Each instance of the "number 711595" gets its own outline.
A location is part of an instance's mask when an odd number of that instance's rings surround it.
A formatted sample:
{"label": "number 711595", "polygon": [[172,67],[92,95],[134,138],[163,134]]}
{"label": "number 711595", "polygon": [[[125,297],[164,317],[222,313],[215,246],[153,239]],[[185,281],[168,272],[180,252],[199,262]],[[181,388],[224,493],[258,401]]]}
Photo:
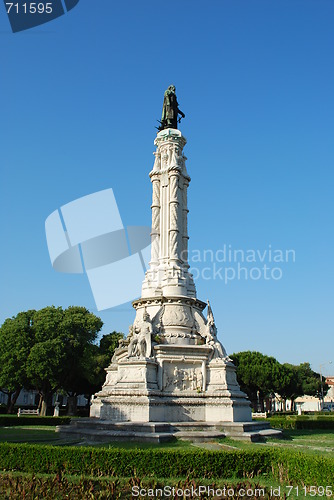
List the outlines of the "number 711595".
{"label": "number 711595", "polygon": [[7,13],[10,13],[12,9],[16,14],[22,13],[27,14],[27,13],[32,14],[36,14],[34,13],[41,14],[45,13],[49,14],[52,13],[52,2],[45,3],[27,2],[22,4],[16,3],[6,3]]}
{"label": "number 711595", "polygon": [[298,498],[299,494],[300,496],[309,497],[322,496],[331,497],[332,495],[332,487],[330,486],[305,486],[301,487],[297,486],[285,486],[288,491],[286,496],[289,497],[291,493],[294,493]]}

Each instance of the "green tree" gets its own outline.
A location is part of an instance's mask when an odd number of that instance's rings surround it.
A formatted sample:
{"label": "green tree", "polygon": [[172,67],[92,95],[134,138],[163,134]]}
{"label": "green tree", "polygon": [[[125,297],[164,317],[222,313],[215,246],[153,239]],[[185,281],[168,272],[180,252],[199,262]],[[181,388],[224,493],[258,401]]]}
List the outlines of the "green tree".
{"label": "green tree", "polygon": [[[246,351],[230,355],[237,369],[237,377],[241,388],[248,396],[254,409],[258,409],[258,403],[264,410],[264,400],[272,393],[280,394],[285,404],[287,399],[291,399],[293,408],[294,399],[305,394],[315,396],[320,394],[321,390],[321,386],[320,375],[312,370],[309,363],[303,363],[297,366],[286,363],[281,365],[275,358],[267,356],[257,352]],[[324,393],[329,388],[325,383],[325,379],[323,378],[323,385]]]}
{"label": "green tree", "polygon": [[99,390],[103,384],[106,377],[106,373],[105,369],[109,366],[112,358],[117,347],[118,347],[119,341],[124,339],[124,334],[119,332],[114,331],[110,333],[103,335],[99,342],[99,346],[95,353],[95,360],[94,379],[97,386],[97,390]]}
{"label": "green tree", "polygon": [[282,373],[280,364],[275,358],[267,356],[255,351],[246,351],[230,355],[237,369],[237,378],[241,388],[248,396],[254,409],[258,409],[259,403],[262,411],[264,411],[264,400],[271,394],[279,391],[280,386],[282,383],[282,376],[287,377],[287,373]]}
{"label": "green tree", "polygon": [[[291,406],[293,409],[295,398],[305,395],[316,396],[321,397],[321,383],[320,374],[312,370],[309,363],[303,363],[299,365],[286,364],[282,365],[293,374],[292,375],[289,384],[286,385],[280,394],[281,394],[283,398],[291,400]],[[328,387],[323,376],[322,378],[322,384],[324,393],[328,391]]]}
{"label": "green tree", "polygon": [[110,363],[110,361],[115,351],[119,344],[119,341],[124,339],[124,334],[119,332],[114,331],[110,333],[103,335],[99,343],[99,348],[100,354],[105,356],[106,358],[106,362]]}
{"label": "green tree", "polygon": [[100,319],[83,307],[70,307],[65,310],[51,306],[35,312],[32,326],[34,334],[34,342],[27,360],[27,374],[31,382],[39,391],[42,398],[41,414],[45,415],[53,393],[59,389],[63,389],[69,393],[72,391],[74,396],[81,388],[81,384],[90,351],[89,347],[94,341],[103,324]]}
{"label": "green tree", "polygon": [[8,395],[8,402],[7,409],[8,413],[12,412],[17,399],[23,387],[29,388],[30,384],[27,375],[27,359],[31,348],[33,344],[34,335],[32,329],[32,323],[35,312],[33,309],[26,312],[21,312],[14,317],[6,319],[0,328],[0,386],[4,392]]}
{"label": "green tree", "polygon": [[[320,395],[321,391],[321,385],[320,374],[312,370],[309,363],[301,363],[297,368],[298,377],[300,381],[302,388],[303,394],[314,396]],[[328,385],[325,383],[325,379],[326,378],[322,377],[322,381],[324,393],[326,393],[328,389]]]}
{"label": "green tree", "polygon": [[95,387],[94,380],[92,376],[92,369],[94,365],[94,359],[95,347],[93,343],[96,339],[98,333],[103,325],[102,321],[84,308],[80,307],[70,307],[64,311],[63,328],[66,333],[66,337],[65,341],[67,365],[62,374],[61,385],[62,389],[65,390],[68,396],[68,412],[71,416],[76,413],[77,397],[80,394],[85,394],[89,396],[94,392]]}

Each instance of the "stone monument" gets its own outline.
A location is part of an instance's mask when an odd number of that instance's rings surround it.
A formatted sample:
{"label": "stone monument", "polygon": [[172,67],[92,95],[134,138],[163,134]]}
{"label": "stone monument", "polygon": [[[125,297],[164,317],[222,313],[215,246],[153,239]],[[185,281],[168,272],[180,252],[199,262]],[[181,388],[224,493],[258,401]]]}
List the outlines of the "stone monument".
{"label": "stone monument", "polygon": [[251,422],[250,404],[237,382],[235,367],[217,337],[217,330],[211,306],[197,298],[195,285],[188,265],[188,231],[187,226],[188,212],[187,193],[190,181],[186,166],[186,157],[183,152],[187,140],[177,128],[178,115],[185,116],[178,107],[174,86],[170,86],[165,93],[161,123],[154,143],[156,147],[154,165],[149,175],[152,183],[152,229],[151,260],[142,285],[141,298],[133,302],[135,317],[126,340],[121,341],[111,361],[102,390],[95,395],[91,407],[90,416],[103,421],[149,423],[160,422],[190,422],[194,423]]}

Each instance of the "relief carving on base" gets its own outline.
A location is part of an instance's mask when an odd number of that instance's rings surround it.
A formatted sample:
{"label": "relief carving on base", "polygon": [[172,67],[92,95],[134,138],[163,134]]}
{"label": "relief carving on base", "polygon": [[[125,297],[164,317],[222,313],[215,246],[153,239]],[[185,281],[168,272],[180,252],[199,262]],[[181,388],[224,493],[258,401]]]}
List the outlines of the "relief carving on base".
{"label": "relief carving on base", "polygon": [[221,368],[217,369],[219,370],[210,369],[209,373],[210,373],[209,379],[210,377],[210,383],[224,385],[226,384],[226,370]]}
{"label": "relief carving on base", "polygon": [[107,373],[106,379],[103,385],[103,387],[106,386],[112,386],[116,384],[118,376],[117,370],[108,370]]}
{"label": "relief carving on base", "polygon": [[172,305],[166,307],[163,316],[163,324],[166,326],[184,326],[192,328],[194,325],[194,320],[191,313],[189,306],[180,305],[174,304],[170,304]]}
{"label": "relief carving on base", "polygon": [[141,382],[145,380],[144,373],[144,368],[140,368],[136,367],[129,369],[128,365],[126,368],[121,368],[118,375],[118,382]]}
{"label": "relief carving on base", "polygon": [[182,391],[194,391],[201,392],[203,389],[203,382],[204,378],[201,366],[196,367],[192,366],[182,365],[165,365],[163,375],[163,390],[167,392]]}

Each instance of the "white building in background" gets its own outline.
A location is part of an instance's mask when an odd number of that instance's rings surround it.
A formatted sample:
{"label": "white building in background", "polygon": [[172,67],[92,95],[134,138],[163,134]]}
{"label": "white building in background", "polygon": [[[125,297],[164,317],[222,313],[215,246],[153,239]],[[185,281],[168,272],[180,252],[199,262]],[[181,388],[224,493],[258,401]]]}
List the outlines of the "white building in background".
{"label": "white building in background", "polygon": [[311,396],[306,395],[301,397],[296,398],[295,403],[296,408],[298,412],[309,411],[322,411],[320,410],[329,411],[334,411],[334,376],[326,377],[326,383],[329,385],[329,389],[324,397],[323,405],[319,398]]}
{"label": "white building in background", "polygon": [[334,376],[331,376],[326,378],[326,382],[329,386],[329,390],[328,391],[325,399],[328,398],[332,398],[330,399],[334,401]]}
{"label": "white building in background", "polygon": [[[37,390],[30,390],[22,389],[16,402],[15,406],[23,408],[26,407],[32,407],[37,408],[39,404],[40,396]],[[77,397],[77,407],[84,407],[88,405],[88,400],[82,394]],[[0,391],[0,404],[6,405],[8,397],[5,393]],[[58,400],[63,407],[67,405],[67,396],[62,396],[58,395]],[[55,393],[53,396],[52,404],[54,405],[57,396]]]}
{"label": "white building in background", "polygon": [[295,410],[299,413],[306,411],[307,412],[314,412],[323,410],[326,411],[334,411],[334,377],[327,377],[325,382],[329,385],[329,389],[324,397],[323,405],[321,400],[317,397],[306,395],[296,398],[294,402],[294,407],[292,409],[291,400],[287,400],[284,402],[280,395],[276,394],[269,398],[267,400],[265,403],[266,411],[278,412],[283,411],[291,411]]}

